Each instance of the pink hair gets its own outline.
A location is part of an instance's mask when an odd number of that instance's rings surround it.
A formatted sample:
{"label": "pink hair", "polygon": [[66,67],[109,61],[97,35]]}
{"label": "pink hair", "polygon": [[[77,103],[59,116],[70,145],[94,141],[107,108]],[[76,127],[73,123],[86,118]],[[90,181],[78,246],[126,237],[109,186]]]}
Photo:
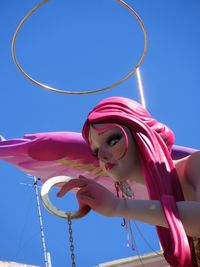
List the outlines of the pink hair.
{"label": "pink hair", "polygon": [[157,121],[137,102],[127,98],[119,97],[111,97],[100,102],[89,114],[82,131],[84,138],[88,144],[90,125],[96,123],[116,123],[120,125],[124,125],[129,128],[136,143],[141,162],[150,199],[155,200],[160,200],[162,205],[163,209],[169,228],[166,228],[157,226],[157,230],[161,244],[163,248],[165,258],[171,266],[188,267],[196,266],[195,260],[195,256],[190,254],[193,253],[192,243],[192,239],[187,237],[181,221],[179,213],[175,202],[184,200],[182,189],[170,154],[174,141],[174,134],[167,126]]}

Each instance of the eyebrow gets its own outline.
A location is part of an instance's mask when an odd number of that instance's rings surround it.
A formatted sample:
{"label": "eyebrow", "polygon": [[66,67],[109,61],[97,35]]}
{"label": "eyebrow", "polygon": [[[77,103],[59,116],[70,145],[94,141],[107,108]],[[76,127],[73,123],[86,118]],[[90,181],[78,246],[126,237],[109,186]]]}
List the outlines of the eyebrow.
{"label": "eyebrow", "polygon": [[104,135],[105,133],[109,131],[109,129],[103,131],[102,132],[98,132],[98,136]]}
{"label": "eyebrow", "polygon": [[[102,129],[98,128],[92,126],[94,130],[98,132],[98,136],[102,136],[103,135],[110,130],[108,129],[100,130]],[[89,139],[90,149],[92,144],[91,132],[89,134]]]}
{"label": "eyebrow", "polygon": [[[92,127],[96,132],[97,130],[98,136],[103,136],[103,135],[108,133],[108,135],[106,139],[110,137],[108,136],[115,134],[111,132],[113,131],[112,126],[108,127],[104,127],[100,128],[94,127],[94,125],[92,125]],[[89,140],[90,150],[93,151],[91,152],[95,154],[95,151],[98,150],[98,147],[94,148],[96,147],[92,148],[93,143],[92,145],[91,131],[89,134]],[[121,129],[117,128],[116,131]]]}
{"label": "eyebrow", "polygon": [[92,124],[92,128],[98,132],[98,136],[104,135],[104,134],[110,130],[112,129],[110,128],[114,127],[112,125],[101,127],[100,128],[96,127],[93,125]]}

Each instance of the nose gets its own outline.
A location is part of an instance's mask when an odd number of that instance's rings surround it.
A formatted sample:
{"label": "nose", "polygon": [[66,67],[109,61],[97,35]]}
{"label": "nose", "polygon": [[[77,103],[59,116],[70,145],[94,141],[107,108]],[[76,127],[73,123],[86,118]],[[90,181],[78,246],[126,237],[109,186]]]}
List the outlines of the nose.
{"label": "nose", "polygon": [[100,148],[98,152],[98,158],[101,160],[105,162],[106,161],[110,159],[112,155],[108,150],[104,148]]}

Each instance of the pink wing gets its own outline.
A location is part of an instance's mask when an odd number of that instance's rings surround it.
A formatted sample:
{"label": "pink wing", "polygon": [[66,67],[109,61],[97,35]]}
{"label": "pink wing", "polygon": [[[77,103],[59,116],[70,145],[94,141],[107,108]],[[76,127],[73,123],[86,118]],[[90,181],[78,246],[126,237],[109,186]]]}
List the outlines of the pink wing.
{"label": "pink wing", "polygon": [[4,140],[0,142],[0,158],[14,165],[23,171],[31,175],[39,177],[43,181],[51,177],[61,175],[72,175],[72,177],[76,177],[82,173],[92,173],[94,177],[101,171],[98,165],[98,161],[91,154],[88,147],[82,137],[80,133],[64,132],[53,132],[51,133],[42,133],[30,135],[25,135],[25,139],[18,139]]}
{"label": "pink wing", "polygon": [[[43,182],[52,177],[59,176],[69,176],[73,178],[78,178],[81,174],[100,183],[114,193],[115,193],[114,181],[100,169],[98,161],[91,153],[81,134],[73,132],[46,132],[48,133],[26,134],[23,139],[16,139],[6,140],[0,137],[0,159],[8,162],[17,167],[24,172],[30,175],[38,177]],[[134,183],[132,186],[134,193],[136,199],[144,199],[148,198],[145,186]],[[190,154],[196,150],[179,147],[174,150],[175,156],[177,156],[176,149],[178,152],[178,158],[184,155],[179,153],[186,153]]]}
{"label": "pink wing", "polygon": [[[69,176],[73,178],[78,178],[81,174],[100,183],[114,193],[115,193],[115,187],[112,179],[104,173],[99,167],[98,161],[91,153],[81,134],[72,132],[46,132],[48,133],[26,134],[23,139],[17,139],[5,140],[0,137],[0,159],[10,163],[29,175],[38,177],[43,182],[52,177],[59,176]],[[147,193],[145,187],[137,184],[134,184],[135,197],[143,199],[147,197]]]}

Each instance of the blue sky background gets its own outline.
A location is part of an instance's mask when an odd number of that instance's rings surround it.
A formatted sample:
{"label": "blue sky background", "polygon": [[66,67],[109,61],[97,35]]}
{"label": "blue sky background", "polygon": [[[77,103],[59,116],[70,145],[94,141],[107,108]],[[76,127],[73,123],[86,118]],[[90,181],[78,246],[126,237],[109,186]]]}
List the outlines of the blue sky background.
{"label": "blue sky background", "polygon": [[[122,6],[115,0],[59,1],[52,0],[31,16],[20,31],[16,44],[16,52],[18,60],[26,72],[43,83],[63,89],[72,90],[78,90],[97,89],[114,83],[130,71],[137,62],[143,49],[143,37],[142,32],[135,18]],[[140,69],[142,76],[147,106],[152,115],[172,128],[176,135],[176,144],[190,147],[199,148],[199,88],[200,80],[199,69],[200,55],[199,51],[200,43],[200,2],[196,0],[164,0],[160,1],[156,0],[126,1],[137,12],[144,22],[147,31],[149,44],[147,55]],[[25,14],[39,2],[20,0],[16,1],[6,0],[0,2],[0,111],[1,117],[0,134],[7,138],[23,137],[24,133],[32,133],[50,131],[81,131],[82,125],[88,112],[97,102],[106,97],[117,95],[125,96],[139,100],[137,90],[137,84],[135,75],[118,87],[109,91],[95,95],[77,96],[57,94],[42,89],[28,81],[18,70],[13,62],[11,54],[11,41],[17,26]],[[34,191],[32,187],[25,186],[19,183],[34,183],[25,174],[5,162],[0,162],[0,204],[1,221],[0,234],[0,260],[20,262],[44,266],[38,219]],[[77,267],[91,267],[100,263],[134,255],[134,252],[126,247],[126,235],[124,230],[121,226],[121,219],[105,218],[92,212],[84,218],[73,222],[74,239]],[[51,252],[52,266],[58,267],[71,266],[68,240],[67,225],[65,221],[50,214],[42,208],[47,248]],[[154,249],[158,249],[158,245],[154,230],[147,225],[139,224],[142,231]],[[140,254],[150,250],[134,230]],[[75,199],[65,200],[62,204]]]}

